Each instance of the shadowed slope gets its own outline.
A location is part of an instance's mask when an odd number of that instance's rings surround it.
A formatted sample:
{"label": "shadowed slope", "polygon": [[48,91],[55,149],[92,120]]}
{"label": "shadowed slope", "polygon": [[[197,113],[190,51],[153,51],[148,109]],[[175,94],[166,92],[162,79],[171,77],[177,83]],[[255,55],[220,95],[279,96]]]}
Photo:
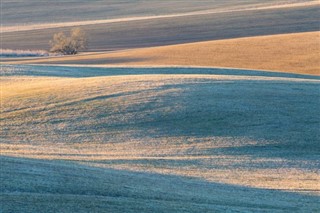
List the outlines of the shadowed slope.
{"label": "shadowed slope", "polygon": [[218,68],[184,67],[176,67],[172,66],[164,67],[134,67],[109,66],[79,65],[9,65],[1,65],[2,77],[16,77],[20,76],[29,77],[47,77],[80,78],[97,77],[120,76],[149,75],[172,75],[176,74],[181,75],[220,75],[243,76],[269,77],[307,79],[320,79],[320,76],[299,74],[280,72],[274,72],[262,71],[239,69]]}
{"label": "shadowed slope", "polygon": [[[146,20],[161,19],[192,16],[201,15],[217,14],[226,13],[242,12],[251,11],[261,11],[273,9],[293,8],[297,7],[318,6],[320,5],[318,1],[310,1],[306,2],[283,4],[272,4],[268,3],[256,4],[249,4],[246,8],[244,3],[243,8],[239,5],[234,5],[234,7],[221,9],[212,9],[202,10],[198,11],[194,8],[192,12],[187,12],[168,14],[157,15],[145,16],[138,16],[128,17],[129,15],[128,13],[126,17],[110,19],[104,19],[81,21],[61,22],[51,23],[35,24],[12,26],[1,26],[2,32],[14,32],[35,30],[44,29],[56,28],[63,27],[73,27],[90,25],[111,23],[126,22]],[[158,11],[154,13],[160,13]]]}
{"label": "shadowed slope", "polygon": [[[271,73],[271,76],[247,76],[251,71],[243,71],[244,75],[232,76],[210,74],[210,69],[171,69],[170,75],[153,73],[162,69],[115,69],[48,67],[31,68],[28,73],[28,66],[16,67],[7,66],[9,75],[2,78],[2,114],[1,145],[3,154],[24,157],[73,160],[93,166],[158,172],[197,177],[212,181],[257,187],[319,193],[318,157],[319,149],[319,80],[313,79],[305,79],[302,75],[282,74]],[[60,70],[63,77],[57,77]],[[74,78],[78,74],[83,77]],[[87,77],[83,74],[87,71]]]}
{"label": "shadowed slope", "polygon": [[261,212],[270,211],[274,212],[293,211],[315,211],[320,208],[317,202],[318,197],[271,190],[264,190],[224,184],[219,184],[173,176],[131,172],[106,169],[100,169],[64,162],[25,159],[21,158],[0,157],[1,167],[0,174],[1,180],[1,210],[7,212],[44,212],[153,212],[203,212],[248,211]]}
{"label": "shadowed slope", "polygon": [[[213,40],[263,35],[312,31],[319,31],[319,5],[306,7],[278,9],[271,9],[260,11],[252,11],[234,12],[218,14],[205,14],[182,17],[177,17],[124,22],[87,25],[82,27],[89,33],[90,38],[89,51],[124,49],[142,47],[160,46],[164,45],[186,43],[191,42]],[[1,46],[5,49],[30,49],[34,50],[43,49],[49,49],[49,41],[54,33],[61,31],[69,31],[70,26],[65,28],[43,29],[21,32],[1,33],[2,42]]]}
{"label": "shadowed slope", "polygon": [[316,1],[300,0],[295,0],[288,5],[288,2],[284,0],[269,0],[266,2],[262,2],[258,0],[242,0],[214,1],[200,0],[196,1],[190,0],[179,1],[145,0],[134,1],[130,0],[107,0],[99,1],[95,0],[87,1],[63,1],[58,4],[49,0],[43,0],[40,2],[37,0],[26,0],[22,1],[2,0],[2,22],[3,26],[14,25],[22,25],[39,23],[68,22],[78,20],[91,20],[141,16],[182,13],[203,10],[218,10],[216,11],[231,9],[252,8],[264,6],[287,6],[299,4],[309,4]]}

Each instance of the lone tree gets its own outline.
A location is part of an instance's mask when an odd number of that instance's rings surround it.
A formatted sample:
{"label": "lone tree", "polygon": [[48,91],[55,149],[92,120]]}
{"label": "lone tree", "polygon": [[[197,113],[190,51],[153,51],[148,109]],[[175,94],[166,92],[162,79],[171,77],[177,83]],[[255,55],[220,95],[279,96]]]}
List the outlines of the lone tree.
{"label": "lone tree", "polygon": [[53,38],[50,42],[51,47],[50,52],[59,53],[61,53],[65,55],[73,55],[77,54],[80,50],[84,50],[87,48],[87,44],[88,42],[87,37],[84,31],[80,28],[73,28],[72,30],[71,28],[70,37],[66,36],[63,32],[61,32],[54,34]]}

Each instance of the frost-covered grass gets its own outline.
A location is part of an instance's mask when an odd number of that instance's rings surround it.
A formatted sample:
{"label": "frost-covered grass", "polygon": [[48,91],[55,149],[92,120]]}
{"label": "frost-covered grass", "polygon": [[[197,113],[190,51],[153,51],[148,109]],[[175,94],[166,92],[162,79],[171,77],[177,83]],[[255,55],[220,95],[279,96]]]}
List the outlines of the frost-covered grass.
{"label": "frost-covered grass", "polygon": [[320,119],[318,111],[320,82],[319,77],[298,75],[231,70],[167,68],[163,69],[99,68],[28,66],[3,66],[1,106],[1,154],[12,158],[1,158],[2,202],[7,211],[37,212],[37,208],[53,208],[57,212],[62,205],[70,211],[86,212],[88,208],[108,209],[112,212],[224,212],[228,211],[249,212],[317,212],[320,208],[317,202],[319,195],[319,127]]}
{"label": "frost-covered grass", "polygon": [[287,212],[319,212],[318,197],[274,190],[259,189],[241,186],[217,183],[171,175],[152,174],[145,172],[121,171],[110,169],[103,169],[80,165],[76,163],[67,163],[59,161],[39,160],[20,158],[0,157],[1,169],[0,199],[2,212],[22,212],[26,213],[43,212],[103,212],[121,213],[126,212],[132,213],[167,212],[187,213],[206,212],[270,212],[274,213]]}
{"label": "frost-covered grass", "polygon": [[0,49],[0,57],[43,57],[47,56],[54,55],[44,50],[20,50],[4,49]]}

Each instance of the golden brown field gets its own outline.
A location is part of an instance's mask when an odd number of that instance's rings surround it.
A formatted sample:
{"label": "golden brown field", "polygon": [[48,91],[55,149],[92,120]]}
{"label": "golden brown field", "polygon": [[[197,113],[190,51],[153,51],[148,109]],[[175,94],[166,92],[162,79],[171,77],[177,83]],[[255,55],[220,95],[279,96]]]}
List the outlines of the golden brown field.
{"label": "golden brown field", "polygon": [[253,37],[223,40],[200,42],[176,45],[126,50],[122,51],[110,52],[85,53],[85,54],[74,56],[26,60],[14,60],[9,63],[22,64],[34,64],[39,63],[62,64],[78,64],[103,65],[111,66],[115,65],[124,66],[195,66],[224,67],[287,72],[316,75],[320,74],[319,48],[320,44],[320,36],[319,32],[309,32],[305,33],[301,33],[277,35]]}

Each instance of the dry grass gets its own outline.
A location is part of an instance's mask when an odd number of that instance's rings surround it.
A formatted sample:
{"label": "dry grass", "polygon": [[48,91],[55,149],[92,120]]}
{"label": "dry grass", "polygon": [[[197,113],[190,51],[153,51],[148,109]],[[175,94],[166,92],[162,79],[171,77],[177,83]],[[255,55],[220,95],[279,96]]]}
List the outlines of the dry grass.
{"label": "dry grass", "polygon": [[44,63],[83,64],[131,66],[198,66],[221,67],[226,67],[250,69],[279,71],[284,72],[320,75],[320,59],[319,61],[320,36],[319,32],[276,35],[213,41],[192,43],[186,44],[137,49],[108,53],[103,52],[99,53],[85,54],[77,56],[19,61],[12,61],[9,63]]}
{"label": "dry grass", "polygon": [[[193,69],[194,73],[189,75],[179,74],[179,69],[173,69],[177,74],[129,75],[112,76],[120,73],[121,69],[102,69],[53,67],[13,67],[3,67],[2,90],[2,105],[1,154],[14,157],[70,161],[95,167],[150,172],[193,177],[208,181],[253,187],[319,194],[319,179],[317,154],[320,146],[317,142],[319,118],[317,114],[319,101],[319,81],[310,79],[273,77],[255,76],[235,76],[200,74],[201,69]],[[83,78],[83,74],[93,75]]]}

